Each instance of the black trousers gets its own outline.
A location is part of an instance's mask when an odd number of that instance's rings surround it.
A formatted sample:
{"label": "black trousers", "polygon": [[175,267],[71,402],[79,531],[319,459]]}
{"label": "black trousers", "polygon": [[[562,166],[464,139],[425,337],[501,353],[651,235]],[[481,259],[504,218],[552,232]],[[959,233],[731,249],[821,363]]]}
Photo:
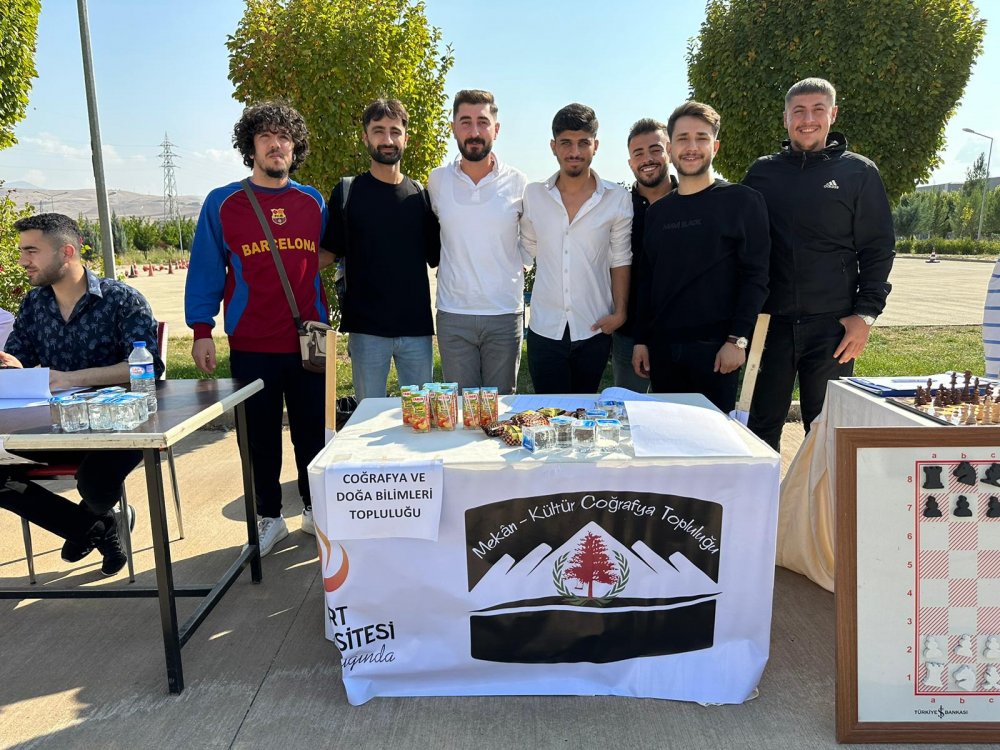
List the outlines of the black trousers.
{"label": "black trousers", "polygon": [[663,343],[652,343],[648,345],[650,361],[650,391],[656,393],[700,393],[710,400],[716,407],[727,414],[735,408],[739,369],[727,374],[713,372],[715,360],[724,340]]}
{"label": "black trousers", "polygon": [[281,513],[282,499],[280,476],[282,461],[282,423],[283,405],[287,409],[289,426],[296,464],[298,492],[306,507],[311,507],[307,470],[308,464],[325,445],[325,375],[304,371],[299,353],[261,353],[230,350],[231,371],[234,378],[249,380],[260,378],[264,381],[264,389],[247,399],[245,407],[250,454],[254,469],[254,488],[257,513],[261,516],[276,517]]}
{"label": "black trousers", "polygon": [[551,339],[540,335],[529,329],[527,334],[528,366],[535,393],[540,394],[586,394],[597,393],[610,354],[612,336],[601,333],[580,341],[571,341],[568,325],[561,340]]}
{"label": "black trousers", "polygon": [[17,455],[48,465],[69,464],[77,465],[77,489],[82,499],[79,505],[34,482],[27,482],[23,492],[6,485],[8,481],[18,482],[25,469],[16,465],[0,467],[0,506],[65,539],[82,540],[97,521],[106,518],[121,498],[123,481],[142,459],[142,451],[109,451],[16,451]]}
{"label": "black trousers", "polygon": [[780,438],[789,408],[796,375],[798,376],[802,416],[805,432],[809,431],[811,423],[822,410],[828,381],[853,374],[854,361],[842,365],[832,355],[845,335],[845,329],[839,322],[840,315],[832,315],[801,322],[772,320],[769,327],[751,408],[748,424],[749,428],[776,451],[780,451]]}

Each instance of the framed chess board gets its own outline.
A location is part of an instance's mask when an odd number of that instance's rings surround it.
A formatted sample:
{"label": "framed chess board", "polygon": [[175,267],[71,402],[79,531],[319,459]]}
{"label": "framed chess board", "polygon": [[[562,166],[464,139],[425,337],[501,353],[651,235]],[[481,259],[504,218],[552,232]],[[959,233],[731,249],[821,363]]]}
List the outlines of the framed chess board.
{"label": "framed chess board", "polygon": [[836,608],[837,620],[837,739],[841,742],[1000,742],[1000,427],[930,427],[926,428],[849,428],[837,430]]}

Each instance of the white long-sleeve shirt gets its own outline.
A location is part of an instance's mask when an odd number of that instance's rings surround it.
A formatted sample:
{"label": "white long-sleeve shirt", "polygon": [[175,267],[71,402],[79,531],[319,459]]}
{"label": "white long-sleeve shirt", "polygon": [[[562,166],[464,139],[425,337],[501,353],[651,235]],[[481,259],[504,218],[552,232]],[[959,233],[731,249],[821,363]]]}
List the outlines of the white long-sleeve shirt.
{"label": "white long-sleeve shirt", "polygon": [[546,181],[529,184],[525,189],[520,227],[522,244],[526,252],[536,259],[537,267],[531,302],[530,328],[537,334],[552,339],[560,340],[568,324],[572,341],[584,340],[597,334],[591,328],[599,319],[614,312],[610,274],[610,268],[631,265],[631,225],[633,213],[630,195],[622,186],[602,179],[592,171],[597,183],[596,190],[581,207],[571,223],[556,183],[558,172]]}
{"label": "white long-sleeve shirt", "polygon": [[432,205],[441,225],[441,257],[437,280],[437,309],[450,313],[472,315],[500,315],[520,312],[523,308],[524,265],[519,246],[518,223],[522,210],[522,197],[528,179],[523,173],[503,163],[494,155],[494,169],[477,184],[461,170],[459,156],[453,163],[434,169],[427,180]]}

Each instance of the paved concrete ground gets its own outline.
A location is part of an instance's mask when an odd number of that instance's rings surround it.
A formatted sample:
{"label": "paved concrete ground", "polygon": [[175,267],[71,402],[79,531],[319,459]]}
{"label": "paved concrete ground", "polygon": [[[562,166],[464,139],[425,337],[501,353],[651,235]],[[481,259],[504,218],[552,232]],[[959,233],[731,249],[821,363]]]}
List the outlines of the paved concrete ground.
{"label": "paved concrete ground", "polygon": [[[993,267],[992,263],[984,262],[946,260],[936,264],[927,264],[920,257],[898,256],[889,280],[893,286],[885,312],[879,320],[879,326],[945,325],[977,325],[981,323],[987,286]],[[177,271],[172,276],[158,271],[153,277],[143,276],[127,281],[149,299],[157,319],[167,322],[172,335],[190,335],[184,322],[183,299],[186,271]],[[436,287],[433,271],[430,275],[433,296]]]}
{"label": "paved concrete ground", "polygon": [[[290,444],[285,436],[283,477],[291,534],[264,562],[265,582],[255,587],[244,574],[183,651],[188,689],[179,697],[167,694],[157,608],[154,601],[0,601],[0,748],[337,748],[662,747],[791,749],[834,747],[833,597],[800,576],[777,569],[771,656],[757,699],[742,706],[709,707],[653,700],[575,697],[377,699],[359,708],[346,705],[336,650],[322,635],[322,594],[313,539],[300,533]],[[184,584],[216,579],[240,545],[242,524],[237,451],[233,433],[202,431],[181,446],[177,453],[187,537],[172,544],[176,580]],[[901,259],[892,275],[895,288],[883,324],[971,324],[977,322],[992,265],[948,263],[925,267],[919,260]],[[105,582],[97,573],[97,559],[70,567],[59,561],[59,540],[35,530],[41,585],[124,585],[124,576]],[[176,334],[183,330],[183,273],[135,280]],[[27,585],[19,525],[12,515],[0,512],[0,585]],[[139,511],[135,557],[140,583],[151,584],[153,567],[142,473],[137,471],[127,482],[131,499]],[[783,473],[802,440],[801,425],[788,424],[782,454]],[[193,609],[191,602],[181,602],[181,619]]]}
{"label": "paved concrete ground", "polygon": [[[834,679],[833,596],[799,576],[777,568],[771,655],[757,699],[740,706],[705,707],[678,702],[602,697],[504,697],[376,699],[358,708],[346,704],[336,648],[323,637],[322,589],[313,539],[298,531],[300,510],[295,495],[290,444],[286,434],[283,480],[291,533],[264,562],[264,582],[255,587],[245,573],[183,650],[187,688],[180,697],[167,694],[157,606],[154,600],[0,601],[0,748],[89,748],[141,750],[148,748],[357,748],[361,750],[444,748],[688,748],[783,750],[834,748]],[[242,535],[236,442],[233,433],[202,431],[181,445],[177,455],[187,537],[177,541],[173,514],[169,514],[176,579],[181,584],[215,579],[236,553]],[[36,529],[40,586],[72,584],[91,586],[127,585],[123,575],[106,582],[98,576],[96,558],[71,567],[59,561],[59,540]],[[0,585],[27,585],[19,527],[12,514],[0,513]],[[140,513],[135,536],[138,582],[152,584],[152,561],[141,471],[128,480],[129,495]],[[786,437],[783,465],[799,446],[802,427],[792,424]],[[180,617],[190,614],[192,603],[181,602]]]}

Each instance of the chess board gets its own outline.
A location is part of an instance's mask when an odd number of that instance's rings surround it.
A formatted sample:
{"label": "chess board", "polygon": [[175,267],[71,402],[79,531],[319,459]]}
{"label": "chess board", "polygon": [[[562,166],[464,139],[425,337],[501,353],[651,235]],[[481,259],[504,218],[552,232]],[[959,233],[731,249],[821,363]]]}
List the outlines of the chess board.
{"label": "chess board", "polygon": [[916,587],[914,641],[910,648],[915,658],[915,696],[960,695],[1000,696],[1000,463],[988,460],[916,460],[914,497],[915,529],[913,536]]}
{"label": "chess board", "polygon": [[836,574],[837,640],[837,737],[840,742],[887,742],[1000,743],[1000,427],[927,427],[838,428],[836,436],[837,478]]}
{"label": "chess board", "polygon": [[[994,417],[998,410],[994,407],[987,413],[986,409],[960,404],[946,406],[922,405],[915,405],[912,397],[887,397],[886,400],[908,410],[922,415],[929,419],[944,425],[981,426],[1000,426],[1000,419]],[[972,421],[967,417],[971,413]]]}

